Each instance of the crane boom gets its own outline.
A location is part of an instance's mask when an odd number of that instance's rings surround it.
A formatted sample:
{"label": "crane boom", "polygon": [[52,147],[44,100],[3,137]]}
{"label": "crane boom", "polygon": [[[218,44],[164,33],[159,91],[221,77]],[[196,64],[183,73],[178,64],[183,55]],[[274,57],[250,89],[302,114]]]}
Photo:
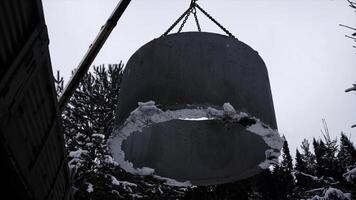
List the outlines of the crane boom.
{"label": "crane boom", "polygon": [[73,94],[79,83],[87,72],[90,66],[99,52],[119,20],[131,1],[132,0],[121,0],[116,7],[111,15],[106,22],[101,28],[97,36],[89,48],[76,69],[74,74],[65,88],[62,94],[59,99],[59,107],[61,113],[66,106],[69,100]]}

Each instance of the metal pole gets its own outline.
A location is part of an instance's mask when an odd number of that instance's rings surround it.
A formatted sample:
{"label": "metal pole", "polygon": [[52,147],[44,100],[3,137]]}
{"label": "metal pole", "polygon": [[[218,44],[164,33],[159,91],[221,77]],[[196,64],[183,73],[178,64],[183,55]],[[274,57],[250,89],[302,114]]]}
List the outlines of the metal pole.
{"label": "metal pole", "polygon": [[121,0],[116,7],[112,14],[103,26],[102,26],[100,31],[82,59],[76,70],[74,74],[65,88],[62,94],[59,99],[59,107],[61,113],[66,106],[69,100],[70,99],[79,83],[87,72],[90,66],[97,55],[106,41],[112,31],[125,10],[131,1],[132,0]]}

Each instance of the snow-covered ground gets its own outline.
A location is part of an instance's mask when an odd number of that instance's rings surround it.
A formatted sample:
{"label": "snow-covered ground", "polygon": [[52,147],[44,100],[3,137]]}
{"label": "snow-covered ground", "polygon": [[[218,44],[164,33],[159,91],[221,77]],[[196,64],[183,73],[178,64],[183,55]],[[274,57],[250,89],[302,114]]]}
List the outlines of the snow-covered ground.
{"label": "snow-covered ground", "polygon": [[108,144],[114,159],[120,166],[122,168],[128,172],[133,174],[144,175],[152,175],[159,179],[165,180],[167,185],[180,186],[189,186],[191,182],[179,182],[170,178],[162,177],[154,174],[154,169],[146,167],[138,168],[134,168],[132,163],[126,160],[125,159],[125,154],[121,147],[124,140],[126,140],[133,132],[142,132],[143,128],[151,126],[154,124],[180,119],[178,120],[224,120],[228,119],[231,123],[241,123],[241,119],[249,119],[253,122],[252,125],[246,125],[247,130],[262,137],[270,149],[266,150],[266,160],[259,165],[261,168],[266,169],[273,163],[278,162],[278,158],[284,141],[280,136],[277,130],[271,128],[260,120],[243,112],[237,112],[230,103],[225,103],[220,110],[218,109],[210,107],[201,107],[185,109],[163,111],[156,106],[154,101],[149,101],[144,103],[140,102],[137,107],[130,115],[121,126],[115,129],[111,138],[109,139]]}

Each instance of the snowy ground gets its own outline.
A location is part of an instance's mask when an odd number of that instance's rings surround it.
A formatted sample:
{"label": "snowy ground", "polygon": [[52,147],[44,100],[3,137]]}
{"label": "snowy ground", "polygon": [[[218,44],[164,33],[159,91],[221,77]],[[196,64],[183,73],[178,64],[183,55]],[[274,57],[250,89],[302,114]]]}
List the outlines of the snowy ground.
{"label": "snowy ground", "polygon": [[156,107],[155,102],[153,101],[142,103],[138,103],[138,107],[134,110],[122,125],[115,130],[112,136],[109,140],[108,144],[114,159],[120,166],[122,168],[128,172],[133,174],[144,175],[152,175],[159,179],[165,180],[168,185],[185,187],[190,185],[190,181],[184,182],[179,182],[170,178],[162,177],[154,174],[154,169],[146,167],[140,168],[134,168],[132,163],[125,160],[125,154],[121,147],[122,143],[134,132],[142,132],[143,128],[151,126],[154,124],[165,122],[172,120],[229,120],[230,123],[238,123],[242,124],[242,121],[246,121],[248,118],[249,123],[245,125],[247,130],[262,137],[270,149],[266,150],[266,160],[259,165],[262,169],[266,169],[273,163],[278,162],[278,158],[284,141],[276,130],[274,130],[260,120],[243,112],[237,112],[230,103],[225,103],[220,110],[210,107],[201,107],[186,109],[164,111]]}

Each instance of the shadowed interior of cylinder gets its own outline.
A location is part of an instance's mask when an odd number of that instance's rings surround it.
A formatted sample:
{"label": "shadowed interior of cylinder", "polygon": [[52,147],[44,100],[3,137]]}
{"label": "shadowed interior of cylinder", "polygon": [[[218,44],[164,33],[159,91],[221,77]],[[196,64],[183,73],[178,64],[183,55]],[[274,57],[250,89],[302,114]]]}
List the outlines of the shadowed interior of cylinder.
{"label": "shadowed interior of cylinder", "polygon": [[203,185],[220,184],[243,179],[254,175],[258,173],[262,170],[258,165],[266,159],[265,152],[269,148],[264,141],[262,137],[248,131],[243,125],[236,123],[230,123],[219,120],[204,120],[200,121],[182,120],[171,120],[171,121],[155,124],[149,127],[144,128],[142,132],[134,132],[123,142],[122,149],[125,154],[125,159],[133,164],[135,168],[149,167],[154,169],[156,175],[173,179],[184,182],[189,181],[195,185]]}

